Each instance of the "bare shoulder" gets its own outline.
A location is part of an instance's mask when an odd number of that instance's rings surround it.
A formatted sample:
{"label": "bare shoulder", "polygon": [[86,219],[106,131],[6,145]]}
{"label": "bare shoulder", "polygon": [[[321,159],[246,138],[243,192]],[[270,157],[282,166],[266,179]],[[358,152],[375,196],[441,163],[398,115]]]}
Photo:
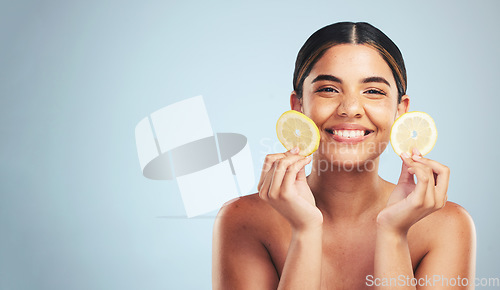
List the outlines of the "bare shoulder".
{"label": "bare shoulder", "polygon": [[476,253],[476,237],[474,224],[470,215],[464,208],[457,204],[452,202],[447,202],[445,206],[416,223],[410,230],[408,238],[409,246],[418,265],[416,265],[416,275],[422,277],[439,273],[444,277],[467,277],[470,281],[474,278]]}
{"label": "bare shoulder", "polygon": [[471,216],[463,207],[456,203],[448,201],[444,207],[424,218],[415,225],[414,236],[427,237],[427,243],[434,245],[450,245],[449,241],[457,241],[457,239],[464,243],[472,245],[475,244],[475,228],[473,220]]}
{"label": "bare shoulder", "polygon": [[277,212],[256,194],[252,194],[229,201],[222,206],[216,218],[213,231],[212,268],[213,289],[276,289],[279,279],[271,257],[265,246],[265,237],[271,232],[269,227],[275,224]]}
{"label": "bare shoulder", "polygon": [[255,238],[259,238],[263,231],[265,231],[267,227],[271,226],[272,221],[277,218],[277,212],[268,204],[259,197],[258,193],[253,194],[236,198],[225,203],[221,208],[217,216],[215,223],[215,229],[218,230],[230,232],[232,236],[239,237],[252,235]]}
{"label": "bare shoulder", "polygon": [[469,213],[463,207],[456,203],[448,201],[444,207],[430,215],[427,222],[434,227],[444,232],[451,231],[449,230],[455,231],[460,230],[460,232],[469,232],[474,229],[474,225],[473,220]]}

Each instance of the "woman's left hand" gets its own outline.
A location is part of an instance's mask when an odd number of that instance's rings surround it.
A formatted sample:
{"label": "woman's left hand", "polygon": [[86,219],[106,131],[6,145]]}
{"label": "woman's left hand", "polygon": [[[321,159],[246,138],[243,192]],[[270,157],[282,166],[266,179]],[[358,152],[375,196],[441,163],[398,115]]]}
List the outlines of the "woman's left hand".
{"label": "woman's left hand", "polygon": [[[403,162],[400,178],[394,190],[390,196],[386,207],[377,215],[377,224],[379,228],[397,234],[406,234],[411,226],[426,216],[444,207],[447,200],[447,192],[450,172],[449,168],[433,160],[423,158],[419,151],[414,149],[411,157],[406,153],[400,154]],[[414,174],[418,182],[415,184]]]}

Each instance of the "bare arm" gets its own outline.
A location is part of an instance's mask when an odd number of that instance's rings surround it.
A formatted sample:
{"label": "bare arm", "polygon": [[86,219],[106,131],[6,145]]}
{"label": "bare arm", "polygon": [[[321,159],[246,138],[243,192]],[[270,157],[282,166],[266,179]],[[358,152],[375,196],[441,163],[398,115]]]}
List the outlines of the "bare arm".
{"label": "bare arm", "polygon": [[[255,214],[263,213],[243,202],[236,201],[223,207],[219,213],[214,225],[212,271],[213,289],[317,289],[319,285],[319,280],[321,260],[321,228],[315,230],[293,233],[282,274],[280,278],[268,251],[260,237],[268,231],[258,225],[266,222],[266,217],[255,217]],[[316,288],[310,288],[312,282],[318,283]]]}
{"label": "bare arm", "polygon": [[220,211],[215,221],[213,234],[212,267],[212,284],[214,290],[221,289],[247,289],[251,290],[256,289],[276,289],[279,281],[279,277],[268,252],[255,233],[255,229],[252,225],[252,221],[245,220],[245,214],[246,210],[244,205],[239,206],[237,201],[223,207]]}
{"label": "bare arm", "polygon": [[236,207],[230,206],[222,210],[214,228],[213,259],[213,289],[319,289],[321,281],[322,231],[322,214],[314,203],[314,198],[307,184],[304,167],[311,159],[288,152],[284,154],[270,154],[266,159],[258,187],[260,198],[270,205],[288,221],[292,230],[292,235],[281,277],[279,277],[265,246],[257,237],[251,226],[246,225],[245,219],[234,218],[242,215],[250,218],[251,214],[236,214]]}
{"label": "bare arm", "polygon": [[[442,210],[446,202],[449,176],[449,169],[435,161],[423,158],[416,152],[412,159],[403,156],[403,166],[400,179],[388,202],[388,206],[379,214],[377,222],[377,235],[375,255],[375,277],[379,278],[377,287],[385,289],[445,289],[451,284],[443,284],[436,280],[440,278],[455,279],[461,277],[473,283],[475,260],[475,235],[472,221],[466,212],[451,205]],[[407,237],[410,227],[426,216],[430,216],[426,220],[428,227],[427,235],[434,235],[431,243],[427,245],[428,251],[414,273],[412,266]],[[472,285],[464,285],[459,289],[473,289]],[[417,184],[413,179],[414,174],[417,178]],[[448,223],[444,228],[443,221]],[[453,289],[458,289],[456,283]]]}
{"label": "bare arm", "polygon": [[425,231],[429,229],[433,231],[430,235],[434,236],[428,246],[429,250],[419,264],[414,273],[412,268],[406,235],[396,235],[392,233],[385,233],[381,231],[377,237],[376,260],[378,271],[377,277],[392,277],[396,282],[386,289],[474,289],[476,241],[474,224],[469,214],[463,208],[449,201],[444,208],[428,219]]}
{"label": "bare arm", "polygon": [[[406,278],[414,278],[407,237],[405,233],[400,235],[390,232],[386,232],[379,229],[377,231],[375,258],[375,277],[380,280],[376,281],[375,286],[381,289],[417,289],[409,283],[406,283]],[[403,282],[400,282],[400,277],[403,277]]]}
{"label": "bare arm", "polygon": [[456,204],[450,202],[439,212],[435,214],[440,216],[439,220],[439,225],[434,225],[438,230],[437,237],[430,246],[431,248],[419,265],[414,276],[423,278],[426,277],[431,279],[433,285],[423,285],[417,289],[474,289],[476,250],[476,237],[474,224],[471,217],[463,208]]}
{"label": "bare arm", "polygon": [[319,289],[321,280],[321,267],[322,245],[322,228],[318,228],[305,232],[296,232],[292,234],[292,238],[281,278],[278,289]]}

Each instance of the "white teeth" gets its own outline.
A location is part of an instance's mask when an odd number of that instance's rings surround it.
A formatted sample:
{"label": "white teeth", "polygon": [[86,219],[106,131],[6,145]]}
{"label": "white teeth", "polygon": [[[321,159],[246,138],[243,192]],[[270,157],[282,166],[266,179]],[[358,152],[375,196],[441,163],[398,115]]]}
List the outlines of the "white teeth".
{"label": "white teeth", "polygon": [[341,137],[352,138],[357,137],[364,136],[365,131],[363,130],[334,130],[334,135],[337,135]]}

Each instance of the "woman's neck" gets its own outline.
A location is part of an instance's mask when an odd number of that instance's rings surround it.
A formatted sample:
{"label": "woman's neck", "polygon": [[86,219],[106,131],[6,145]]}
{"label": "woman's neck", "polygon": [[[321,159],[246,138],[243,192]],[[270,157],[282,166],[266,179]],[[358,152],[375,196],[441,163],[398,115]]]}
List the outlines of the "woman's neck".
{"label": "woman's neck", "polygon": [[369,169],[362,166],[333,166],[329,163],[329,168],[325,169],[320,166],[323,161],[313,160],[311,175],[307,176],[308,183],[313,193],[318,207],[323,213],[325,221],[358,221],[362,218],[373,219],[380,210],[385,207],[388,196],[390,183],[386,182],[378,174],[379,157],[371,163]]}

